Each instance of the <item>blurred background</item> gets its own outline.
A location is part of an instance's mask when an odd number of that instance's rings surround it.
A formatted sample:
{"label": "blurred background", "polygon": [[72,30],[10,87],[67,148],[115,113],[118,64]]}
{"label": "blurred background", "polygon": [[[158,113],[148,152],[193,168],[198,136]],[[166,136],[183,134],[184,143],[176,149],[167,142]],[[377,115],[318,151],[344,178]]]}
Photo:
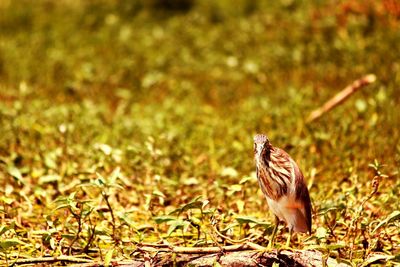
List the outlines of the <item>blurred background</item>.
{"label": "blurred background", "polygon": [[[285,149],[296,159],[308,180],[315,214],[325,211],[324,215],[315,218],[316,226],[326,230],[325,241],[334,243],[340,240],[326,229],[342,229],[336,235],[353,238],[361,249],[364,243],[358,239],[363,233],[344,235],[361,200],[371,189],[371,180],[375,174],[371,164],[386,174],[383,187],[363,218],[364,225],[374,224],[376,219],[398,209],[400,145],[399,85],[400,81],[400,3],[395,0],[300,1],[284,0],[277,1],[141,0],[122,1],[112,0],[75,1],[27,0],[0,0],[0,172],[4,207],[1,221],[8,225],[15,219],[23,227],[30,225],[35,229],[42,229],[50,221],[55,199],[75,193],[76,202],[93,199],[93,207],[104,204],[103,196],[80,189],[79,184],[96,179],[96,171],[106,177],[119,168],[117,183],[125,189],[111,194],[115,210],[121,212],[120,222],[130,219],[130,227],[148,226],[141,235],[142,240],[156,240],[170,228],[161,221],[154,222],[154,216],[163,216],[197,196],[207,199],[209,207],[217,208],[223,218],[220,222],[231,237],[238,238],[244,234],[238,227],[234,216],[251,215],[263,221],[273,221],[258,187],[254,172],[252,135],[261,132],[268,134],[272,143]],[[377,82],[357,93],[346,102],[314,123],[305,126],[304,120],[308,114],[354,80],[368,73],[376,74]],[[92,223],[105,217],[104,228],[110,229],[110,215],[93,213]],[[57,232],[76,233],[75,227],[57,227],[63,223],[52,221]],[[381,249],[393,241],[390,236],[376,246]],[[89,240],[82,235],[77,240],[84,247]],[[330,223],[339,219],[344,220],[342,225],[333,227]],[[32,207],[40,207],[40,211],[26,209],[27,202]],[[373,239],[378,232],[367,237]]]}

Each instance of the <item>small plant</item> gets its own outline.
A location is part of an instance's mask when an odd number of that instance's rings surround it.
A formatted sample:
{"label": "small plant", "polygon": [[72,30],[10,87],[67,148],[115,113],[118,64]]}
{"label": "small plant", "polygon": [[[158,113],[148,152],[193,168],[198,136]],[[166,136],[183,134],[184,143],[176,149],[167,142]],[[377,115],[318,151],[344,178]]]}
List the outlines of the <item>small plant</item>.
{"label": "small plant", "polygon": [[[69,196],[65,197],[59,197],[56,201],[57,206],[55,210],[66,209],[72,216],[75,220],[77,224],[76,232],[73,235],[73,237],[68,249],[68,254],[72,254],[73,246],[78,240],[82,238],[82,232],[84,228],[84,225],[89,224],[88,231],[89,232],[88,239],[86,245],[81,251],[85,251],[89,247],[93,240],[94,230],[95,226],[91,226],[90,216],[94,209],[93,205],[91,205],[91,201],[76,199],[76,192],[72,192]],[[74,228],[70,229],[73,230]]]}

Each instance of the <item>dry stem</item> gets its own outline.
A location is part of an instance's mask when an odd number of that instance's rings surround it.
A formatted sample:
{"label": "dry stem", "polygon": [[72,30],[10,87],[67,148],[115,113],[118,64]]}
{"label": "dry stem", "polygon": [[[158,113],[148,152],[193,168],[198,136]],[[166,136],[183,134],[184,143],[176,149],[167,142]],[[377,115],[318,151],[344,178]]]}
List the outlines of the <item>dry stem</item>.
{"label": "dry stem", "polygon": [[369,74],[355,81],[326,102],[323,106],[311,112],[306,121],[308,123],[309,123],[316,120],[329,111],[338,105],[342,103],[353,94],[360,89],[376,81],[376,76],[373,74]]}

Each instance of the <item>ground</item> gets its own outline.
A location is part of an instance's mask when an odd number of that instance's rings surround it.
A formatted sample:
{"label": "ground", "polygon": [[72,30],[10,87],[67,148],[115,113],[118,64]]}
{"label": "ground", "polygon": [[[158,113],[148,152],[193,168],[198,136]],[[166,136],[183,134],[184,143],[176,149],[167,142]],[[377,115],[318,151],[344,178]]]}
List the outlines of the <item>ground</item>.
{"label": "ground", "polygon": [[[97,0],[81,3],[77,1],[0,1],[0,222],[0,258],[2,263],[12,264],[15,260],[52,256],[88,257],[105,262],[143,257],[142,245],[160,243],[186,247],[202,247],[228,245],[248,239],[260,245],[267,246],[274,220],[258,187],[253,159],[253,134],[266,133],[273,145],[283,148],[297,161],[307,180],[313,205],[313,235],[295,235],[292,245],[295,250],[319,250],[326,256],[354,265],[370,262],[391,265],[399,263],[400,129],[400,55],[397,48],[399,43],[400,7],[396,1],[273,1],[239,1],[234,5],[229,1],[127,1]],[[368,73],[375,74],[378,81],[356,93],[344,103],[318,120],[307,124],[307,116],[351,82]],[[278,232],[277,247],[284,246],[288,231],[284,227]]]}

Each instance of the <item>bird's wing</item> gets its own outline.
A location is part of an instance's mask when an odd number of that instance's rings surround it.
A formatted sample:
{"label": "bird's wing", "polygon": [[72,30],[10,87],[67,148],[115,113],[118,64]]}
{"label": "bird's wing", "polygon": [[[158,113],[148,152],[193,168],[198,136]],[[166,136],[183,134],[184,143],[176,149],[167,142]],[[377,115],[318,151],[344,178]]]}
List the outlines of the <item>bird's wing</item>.
{"label": "bird's wing", "polygon": [[296,189],[295,196],[296,194],[296,199],[301,202],[304,206],[304,209],[302,209],[302,212],[306,221],[306,223],[309,233],[311,233],[312,220],[311,213],[311,202],[307,186],[304,179],[303,175],[301,171],[295,162],[293,162],[294,169],[296,180],[295,178]]}

